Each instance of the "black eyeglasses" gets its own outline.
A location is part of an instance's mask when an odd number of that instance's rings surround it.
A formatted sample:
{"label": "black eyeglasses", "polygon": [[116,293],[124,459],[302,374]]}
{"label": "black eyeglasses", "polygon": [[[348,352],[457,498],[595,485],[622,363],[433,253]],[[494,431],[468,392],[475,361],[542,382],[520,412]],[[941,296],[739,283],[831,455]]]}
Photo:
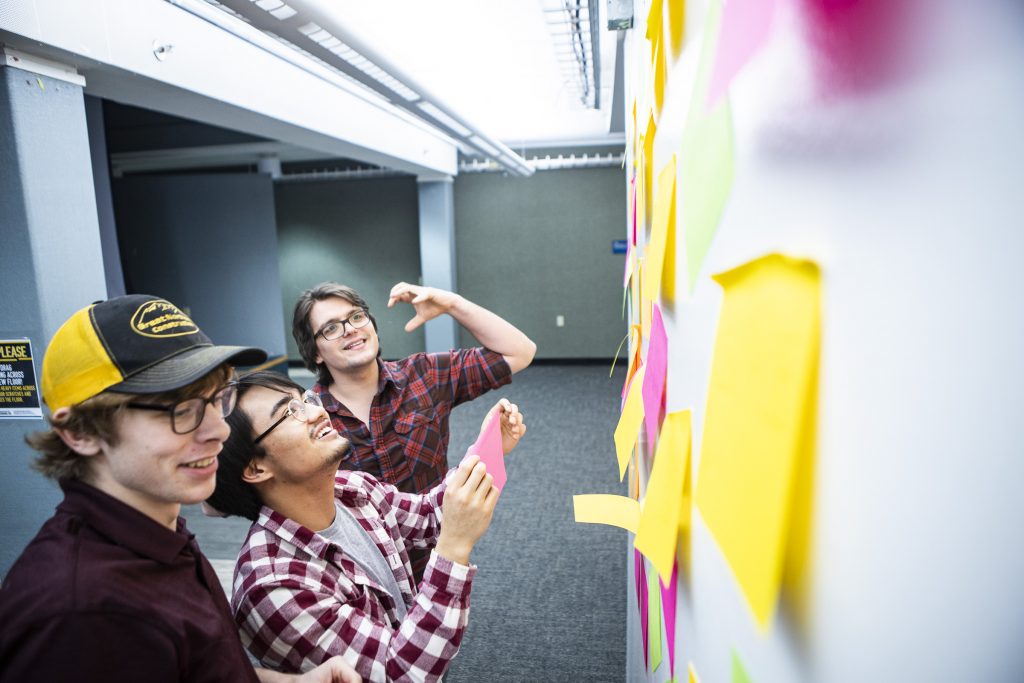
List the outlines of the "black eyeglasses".
{"label": "black eyeglasses", "polygon": [[212,404],[219,409],[222,417],[227,417],[233,410],[236,404],[237,396],[237,384],[229,383],[217,391],[209,398],[198,397],[184,400],[172,405],[166,405],[135,402],[129,402],[126,406],[136,409],[166,412],[170,415],[172,431],[177,434],[186,434],[195,431],[201,424],[205,416],[207,404]]}
{"label": "black eyeglasses", "polygon": [[293,399],[288,402],[285,414],[281,417],[254,439],[253,444],[257,444],[267,436],[290,416],[303,423],[308,422],[307,406],[313,406],[322,409],[323,406],[319,395],[311,390],[303,392],[302,399]]}
{"label": "black eyeglasses", "polygon": [[363,328],[370,320],[368,313],[363,309],[359,309],[343,320],[331,321],[325,324],[319,331],[314,334],[314,338],[320,336],[327,341],[333,341],[345,335],[345,325],[348,324],[354,329]]}

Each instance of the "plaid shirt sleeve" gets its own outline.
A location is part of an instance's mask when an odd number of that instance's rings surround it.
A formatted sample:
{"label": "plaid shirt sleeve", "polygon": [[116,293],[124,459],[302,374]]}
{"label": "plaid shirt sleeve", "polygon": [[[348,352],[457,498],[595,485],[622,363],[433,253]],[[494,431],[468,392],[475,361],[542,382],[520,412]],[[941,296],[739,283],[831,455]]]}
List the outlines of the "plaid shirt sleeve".
{"label": "plaid shirt sleeve", "polygon": [[[447,485],[457,468],[451,468],[442,482],[424,494],[413,494],[403,492],[390,483],[367,477],[367,482],[372,488],[371,499],[377,498],[378,506],[388,509],[394,514],[390,521],[394,522],[399,534],[408,546],[421,549],[435,547],[441,526],[443,498]],[[382,500],[384,505],[378,504]]]}
{"label": "plaid shirt sleeve", "polygon": [[448,365],[449,382],[453,406],[458,405],[511,382],[511,370],[507,362],[501,354],[482,347],[462,349],[454,349],[445,354],[440,355],[438,366]]}
{"label": "plaid shirt sleeve", "polygon": [[249,636],[270,648],[260,659],[268,663],[279,662],[282,669],[308,670],[335,655],[342,655],[366,681],[394,681],[400,683],[439,680],[459,648],[468,620],[470,590],[475,567],[456,564],[432,552],[423,581],[405,618],[395,631],[385,619],[373,618],[357,601],[341,602],[335,594],[313,581],[298,577],[260,583],[245,594],[239,606],[243,639]]}

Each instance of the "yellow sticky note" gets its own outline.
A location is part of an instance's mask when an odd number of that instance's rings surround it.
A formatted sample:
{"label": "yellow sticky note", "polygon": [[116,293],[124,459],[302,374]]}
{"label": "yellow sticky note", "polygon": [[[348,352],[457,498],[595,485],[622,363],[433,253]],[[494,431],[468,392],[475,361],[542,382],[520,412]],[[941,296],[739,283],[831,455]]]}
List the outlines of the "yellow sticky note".
{"label": "yellow sticky note", "polygon": [[678,56],[682,49],[685,31],[685,4],[684,0],[668,0],[669,31],[673,56]]}
{"label": "yellow sticky note", "polygon": [[636,533],[640,515],[640,506],[636,500],[624,496],[608,494],[585,494],[573,496],[574,518],[577,523],[583,523],[602,524],[626,529],[632,533]]}
{"label": "yellow sticky note", "polygon": [[[674,246],[675,218],[676,158],[674,154],[671,159],[659,173],[654,207],[650,240],[646,252],[646,272],[644,286],[646,297],[656,302],[664,289],[665,298],[672,299],[674,294],[675,260]],[[668,253],[667,246],[670,241],[672,245],[672,253]]]}
{"label": "yellow sticky note", "polygon": [[712,111],[706,112],[705,107],[721,18],[721,4],[714,1],[709,8],[695,86],[683,135],[680,164],[679,182],[683,191],[680,198],[682,230],[684,230],[689,287],[692,292],[702,263],[716,232],[732,188],[735,172],[731,107],[727,96]]}
{"label": "yellow sticky note", "polygon": [[685,498],[684,493],[690,459],[691,433],[691,411],[678,411],[667,415],[662,425],[651,473],[648,480],[646,497],[636,534],[635,547],[651,561],[664,584],[668,585],[671,579]]}
{"label": "yellow sticky note", "polygon": [[653,148],[657,130],[657,126],[654,119],[653,112],[649,116],[643,139],[644,182],[645,196],[645,217],[650,215],[650,201],[653,195],[653,170],[654,152]]}
{"label": "yellow sticky note", "polygon": [[688,664],[688,677],[689,683],[700,683],[700,682],[692,662]]}
{"label": "yellow sticky note", "polygon": [[815,263],[772,254],[713,277],[723,286],[724,294],[714,352],[696,489],[696,504],[731,567],[761,629],[769,627],[776,607],[786,552],[796,470],[813,417],[820,331],[820,270]]}
{"label": "yellow sticky note", "polygon": [[667,79],[667,70],[666,41],[660,30],[655,43],[655,52],[652,67],[654,77],[653,81],[655,107],[657,111],[661,111],[664,101],[665,86]]}
{"label": "yellow sticky note", "polygon": [[663,19],[663,0],[652,0],[649,9],[646,23],[645,36],[651,43],[651,52],[653,60],[656,50],[656,42],[662,33]]}
{"label": "yellow sticky note", "polygon": [[662,637],[661,626],[662,622],[661,611],[661,594],[658,577],[653,573],[649,573],[647,577],[648,603],[648,627],[649,659],[652,672],[657,670],[662,662]]}
{"label": "yellow sticky note", "polygon": [[630,385],[618,424],[614,433],[614,440],[619,467],[621,482],[623,478],[637,439],[639,430],[644,414],[641,392],[645,367],[641,366],[636,372]]}

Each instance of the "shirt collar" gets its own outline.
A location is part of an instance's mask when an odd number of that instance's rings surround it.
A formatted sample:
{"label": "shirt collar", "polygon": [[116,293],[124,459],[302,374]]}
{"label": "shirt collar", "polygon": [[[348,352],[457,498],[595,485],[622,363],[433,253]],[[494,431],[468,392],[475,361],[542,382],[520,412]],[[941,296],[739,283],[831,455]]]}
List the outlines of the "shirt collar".
{"label": "shirt collar", "polygon": [[182,518],[178,517],[176,531],[172,531],[133,507],[86,483],[79,481],[64,481],[60,484],[65,496],[58,509],[83,519],[86,524],[99,533],[120,545],[138,554],[165,564],[171,564],[193,540],[193,534],[189,533]]}
{"label": "shirt collar", "polygon": [[[378,373],[377,395],[382,395],[389,383],[399,391],[404,390],[408,378],[402,373],[396,370],[395,363],[381,360],[377,357]],[[329,412],[337,412],[342,404],[330,393],[329,386],[317,381],[311,389],[318,394],[325,409]]]}

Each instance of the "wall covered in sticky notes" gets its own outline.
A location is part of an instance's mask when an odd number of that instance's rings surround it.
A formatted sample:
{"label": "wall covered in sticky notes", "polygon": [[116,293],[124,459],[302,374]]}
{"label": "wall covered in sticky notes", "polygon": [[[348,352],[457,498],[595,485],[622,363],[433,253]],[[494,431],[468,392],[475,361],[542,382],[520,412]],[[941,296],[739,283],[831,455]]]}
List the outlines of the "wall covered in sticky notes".
{"label": "wall covered in sticky notes", "polygon": [[1019,432],[1024,376],[1024,267],[1024,207],[1019,186],[1024,175],[1024,8],[998,0],[965,3],[876,0],[636,0],[633,29],[625,36],[628,219],[623,231],[631,244],[625,268],[629,377],[627,412],[615,433],[621,473],[630,479],[631,496],[587,514],[581,499],[579,518],[627,528],[631,560],[628,681],[781,681],[830,682],[1024,679],[1018,636],[1024,631],[1024,550],[1019,540],[1024,514],[1024,459]]}

